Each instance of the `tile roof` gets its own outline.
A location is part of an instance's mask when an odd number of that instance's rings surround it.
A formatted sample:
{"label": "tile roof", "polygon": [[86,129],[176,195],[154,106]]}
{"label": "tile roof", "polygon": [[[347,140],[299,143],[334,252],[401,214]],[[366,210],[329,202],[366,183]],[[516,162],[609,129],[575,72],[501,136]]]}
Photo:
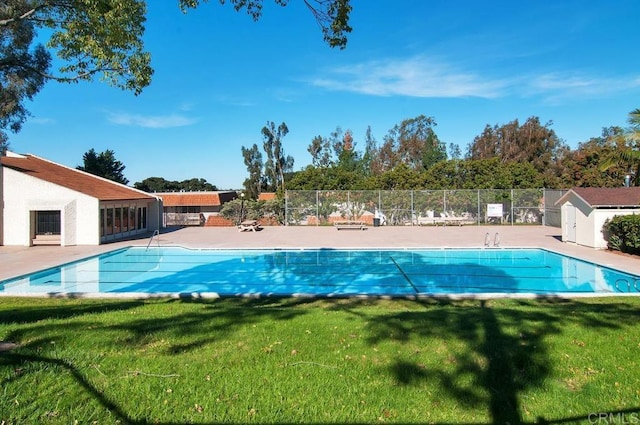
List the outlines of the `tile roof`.
{"label": "tile roof", "polygon": [[574,187],[557,201],[555,205],[563,204],[572,192],[592,207],[636,207],[640,208],[640,187],[599,188],[587,187]]}
{"label": "tile roof", "polygon": [[276,199],[276,193],[272,192],[264,192],[259,194],[258,200],[266,200],[264,201]]}
{"label": "tile roof", "polygon": [[0,158],[0,162],[3,166],[45,181],[76,191],[103,201],[155,199],[155,197],[133,188],[75,169],[64,166],[29,154],[23,155],[9,153],[5,156]]}
{"label": "tile roof", "polygon": [[225,202],[237,198],[237,193],[233,191],[228,191],[226,192],[177,192],[155,193],[162,198],[164,207],[181,206],[220,206]]}

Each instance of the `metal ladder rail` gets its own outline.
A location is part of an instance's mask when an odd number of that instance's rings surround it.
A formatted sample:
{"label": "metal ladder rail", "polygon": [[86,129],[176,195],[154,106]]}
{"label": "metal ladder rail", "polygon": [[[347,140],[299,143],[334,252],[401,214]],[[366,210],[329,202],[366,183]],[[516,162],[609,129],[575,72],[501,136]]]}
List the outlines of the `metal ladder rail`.
{"label": "metal ladder rail", "polygon": [[160,234],[158,229],[155,229],[150,239],[146,248],[146,250],[148,250],[153,240],[153,238],[157,236],[156,241],[157,241],[157,245],[158,249],[160,247],[159,242],[159,234]]}
{"label": "metal ladder rail", "polygon": [[496,232],[494,238],[493,246],[495,247],[499,247],[500,245],[500,237],[498,232]]}
{"label": "metal ladder rail", "polygon": [[620,283],[624,283],[626,286],[627,292],[631,292],[631,283],[625,279],[623,278],[619,278],[621,279],[617,279],[615,283],[615,288],[618,292],[626,292],[622,289],[620,287]]}
{"label": "metal ladder rail", "polygon": [[490,233],[488,232],[487,231],[485,235],[484,246],[488,247],[490,244]]}

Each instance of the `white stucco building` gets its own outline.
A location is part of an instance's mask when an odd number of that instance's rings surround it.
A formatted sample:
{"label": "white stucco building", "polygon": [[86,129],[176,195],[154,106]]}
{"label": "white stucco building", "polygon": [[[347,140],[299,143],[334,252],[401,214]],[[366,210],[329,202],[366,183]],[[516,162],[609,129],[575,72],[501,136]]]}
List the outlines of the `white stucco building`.
{"label": "white stucco building", "polygon": [[602,232],[605,221],[619,215],[640,214],[640,187],[598,188],[587,188],[577,187],[571,189],[555,203],[561,207],[562,241],[600,249],[607,249],[607,243]]}
{"label": "white stucco building", "polygon": [[6,156],[0,158],[0,245],[13,245],[28,246],[41,244],[66,245],[96,245],[106,242],[125,239],[159,229],[161,224],[162,204],[160,199],[145,192],[75,169],[64,166],[29,154],[23,155],[7,152]]}

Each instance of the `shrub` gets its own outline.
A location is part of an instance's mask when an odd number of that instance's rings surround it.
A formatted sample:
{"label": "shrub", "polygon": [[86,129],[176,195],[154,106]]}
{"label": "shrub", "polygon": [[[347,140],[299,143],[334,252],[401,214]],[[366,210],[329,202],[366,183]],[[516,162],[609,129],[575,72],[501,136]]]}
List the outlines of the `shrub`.
{"label": "shrub", "polygon": [[618,250],[622,252],[634,254],[640,254],[640,215],[627,215],[615,216],[611,219],[607,219],[603,227],[603,232],[608,244],[608,248],[612,250]]}
{"label": "shrub", "polygon": [[240,220],[241,210],[242,212],[242,219],[256,219],[254,220],[266,219],[280,224],[284,223],[284,202],[280,199],[276,199],[265,201],[259,201],[248,199],[243,202],[241,199],[235,199],[225,203],[220,213],[223,217],[235,222]]}

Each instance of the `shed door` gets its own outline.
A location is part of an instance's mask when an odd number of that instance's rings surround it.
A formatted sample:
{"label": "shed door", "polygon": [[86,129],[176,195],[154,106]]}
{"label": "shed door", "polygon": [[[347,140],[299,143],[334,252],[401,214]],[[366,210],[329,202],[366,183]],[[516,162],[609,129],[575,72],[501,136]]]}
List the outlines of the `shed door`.
{"label": "shed door", "polygon": [[566,208],[567,217],[566,218],[566,224],[567,228],[566,230],[567,242],[571,242],[576,243],[576,207],[572,205],[567,205]]}

